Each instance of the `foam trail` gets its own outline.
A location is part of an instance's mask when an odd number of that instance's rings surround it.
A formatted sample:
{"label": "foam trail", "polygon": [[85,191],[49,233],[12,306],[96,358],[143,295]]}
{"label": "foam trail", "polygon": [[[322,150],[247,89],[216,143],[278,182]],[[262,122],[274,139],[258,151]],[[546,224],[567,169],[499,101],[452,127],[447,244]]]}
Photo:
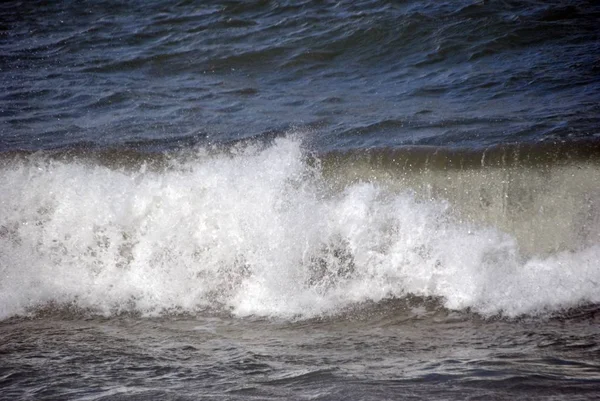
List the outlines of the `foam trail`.
{"label": "foam trail", "polygon": [[516,239],[494,228],[461,223],[453,217],[451,203],[416,198],[408,188],[397,191],[375,183],[357,182],[333,193],[318,169],[307,164],[299,140],[281,138],[265,150],[250,146],[229,154],[201,155],[176,162],[164,169],[117,169],[79,160],[61,161],[35,155],[5,163],[0,175],[0,319],[21,314],[38,307],[67,304],[105,314],[134,310],[146,314],[193,311],[205,308],[225,309],[239,316],[256,315],[289,318],[331,314],[359,302],[414,295],[440,297],[448,309],[470,308],[485,315],[502,313],[508,317],[600,302],[600,245],[594,244],[575,251],[558,252],[542,258],[522,257]]}

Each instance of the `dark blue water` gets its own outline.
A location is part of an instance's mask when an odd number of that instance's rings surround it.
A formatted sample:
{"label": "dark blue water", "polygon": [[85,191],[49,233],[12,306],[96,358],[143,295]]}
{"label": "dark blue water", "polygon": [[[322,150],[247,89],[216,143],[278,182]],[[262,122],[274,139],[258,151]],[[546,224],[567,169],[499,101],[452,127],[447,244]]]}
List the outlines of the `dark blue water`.
{"label": "dark blue water", "polygon": [[342,2],[192,2],[142,1],[38,2],[6,2],[1,6],[0,81],[3,89],[0,101],[0,146],[3,150],[52,148],[79,145],[135,147],[153,141],[161,148],[200,143],[224,142],[298,128],[309,131],[319,148],[394,146],[409,144],[470,147],[509,142],[529,142],[598,137],[600,91],[600,31],[600,7],[592,1],[512,1],[404,2],[382,1]]}
{"label": "dark blue water", "polygon": [[600,5],[592,1],[205,1],[5,1],[0,6],[0,400],[231,400],[548,399],[557,400],[598,399],[600,382]]}

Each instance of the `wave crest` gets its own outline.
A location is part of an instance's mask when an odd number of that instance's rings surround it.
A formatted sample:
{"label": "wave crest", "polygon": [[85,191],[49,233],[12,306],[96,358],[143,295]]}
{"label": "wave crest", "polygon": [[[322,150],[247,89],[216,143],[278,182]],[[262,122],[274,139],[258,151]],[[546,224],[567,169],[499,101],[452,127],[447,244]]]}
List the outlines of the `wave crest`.
{"label": "wave crest", "polygon": [[597,244],[535,256],[521,252],[518,239],[490,225],[467,222],[455,213],[455,205],[442,199],[424,198],[408,187],[397,189],[376,181],[354,181],[337,189],[314,162],[307,161],[299,140],[278,137],[270,147],[247,146],[232,152],[173,160],[168,169],[114,168],[75,158],[64,162],[38,154],[4,163],[0,177],[0,187],[5,195],[0,205],[0,316],[6,318],[48,304],[67,304],[105,314],[133,311],[149,315],[171,311],[192,312],[211,307],[241,316],[309,317],[336,313],[357,303],[409,296],[437,297],[447,309],[470,309],[485,315],[517,316],[600,302],[600,248]]}

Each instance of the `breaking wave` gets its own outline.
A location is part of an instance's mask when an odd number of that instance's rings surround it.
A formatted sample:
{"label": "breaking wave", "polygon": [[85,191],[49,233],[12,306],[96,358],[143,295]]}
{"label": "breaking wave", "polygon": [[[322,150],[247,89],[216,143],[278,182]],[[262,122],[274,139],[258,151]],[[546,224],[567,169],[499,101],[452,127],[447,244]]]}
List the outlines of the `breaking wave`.
{"label": "breaking wave", "polygon": [[352,305],[408,296],[436,297],[446,309],[471,310],[486,316],[500,314],[510,317],[540,313],[600,302],[600,252],[597,186],[600,170],[595,163],[455,169],[384,165],[330,156],[315,157],[304,151],[298,138],[277,138],[270,146],[246,145],[218,153],[205,150],[166,158],[160,163],[152,163],[139,154],[137,163],[107,163],[91,157],[54,157],[46,153],[5,156],[0,171],[0,318],[29,313],[49,305],[69,305],[106,315],[132,311],[148,315],[218,309],[239,316],[302,318],[334,314]]}

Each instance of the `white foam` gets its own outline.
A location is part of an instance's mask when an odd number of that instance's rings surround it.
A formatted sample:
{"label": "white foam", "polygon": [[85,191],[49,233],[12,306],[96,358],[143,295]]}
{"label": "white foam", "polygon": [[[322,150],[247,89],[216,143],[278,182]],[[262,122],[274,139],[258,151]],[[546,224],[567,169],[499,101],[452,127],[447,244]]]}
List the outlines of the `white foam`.
{"label": "white foam", "polygon": [[326,181],[305,162],[299,141],[285,137],[263,151],[249,146],[233,155],[201,156],[164,171],[124,171],[87,163],[52,161],[39,156],[7,165],[0,174],[0,319],[51,303],[70,303],[107,314],[131,309],[150,315],[171,310],[192,312],[205,307],[225,308],[235,314],[285,317],[305,317],[333,313],[351,304],[368,300],[375,301],[410,294],[441,297],[449,309],[471,308],[483,314],[501,313],[510,316],[600,302],[600,244],[579,251],[558,253],[544,259],[522,260],[515,239],[492,228],[457,223],[452,217],[450,205],[437,201],[417,201],[408,190],[397,193],[373,183],[354,184],[340,193],[328,194]]}

